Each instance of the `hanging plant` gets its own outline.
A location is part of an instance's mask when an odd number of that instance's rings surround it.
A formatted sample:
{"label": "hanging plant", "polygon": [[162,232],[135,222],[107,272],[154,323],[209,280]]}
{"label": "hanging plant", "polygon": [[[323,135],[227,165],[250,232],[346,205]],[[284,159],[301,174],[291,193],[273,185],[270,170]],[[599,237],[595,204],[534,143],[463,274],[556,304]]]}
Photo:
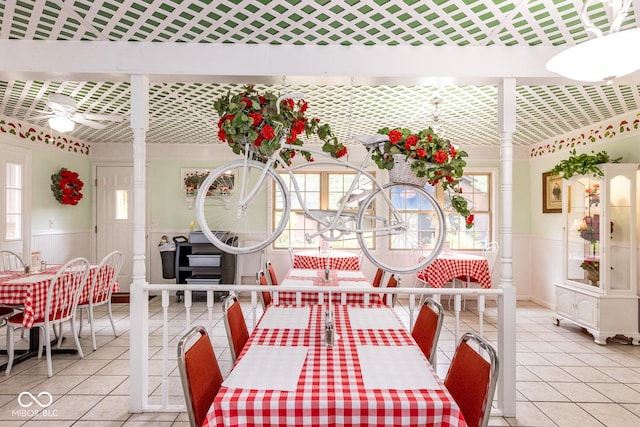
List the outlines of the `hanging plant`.
{"label": "hanging plant", "polygon": [[78,173],[68,170],[65,168],[61,168],[59,172],[51,176],[52,183],[50,187],[57,201],[66,205],[77,205],[78,201],[83,197],[81,191],[84,185],[83,181],[79,179]]}

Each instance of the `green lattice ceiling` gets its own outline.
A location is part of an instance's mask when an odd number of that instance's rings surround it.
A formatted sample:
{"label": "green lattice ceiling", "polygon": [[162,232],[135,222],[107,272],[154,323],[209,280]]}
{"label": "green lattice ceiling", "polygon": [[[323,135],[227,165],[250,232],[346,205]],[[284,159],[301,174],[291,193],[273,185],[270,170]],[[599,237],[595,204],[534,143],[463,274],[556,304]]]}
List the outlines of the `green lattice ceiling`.
{"label": "green lattice ceiling", "polygon": [[[0,39],[170,42],[323,45],[448,46],[526,46],[574,44],[588,38],[579,17],[582,1],[482,1],[478,0],[402,1],[219,0],[183,1],[138,0],[76,1],[51,0],[45,1],[9,0],[0,4]],[[381,125],[420,128],[430,124],[433,107],[429,102],[436,94],[445,100],[440,108],[447,136],[460,144],[479,145],[497,144],[496,123],[496,88],[492,86],[369,86],[358,84],[357,76],[353,85],[329,86],[317,85],[287,85],[286,91],[302,91],[311,105],[311,113],[332,125],[341,139],[347,140],[350,135],[374,133]],[[517,86],[518,123],[514,144],[529,145],[640,108],[640,88],[636,86]],[[152,143],[209,143],[216,140],[214,127],[217,119],[211,100],[234,85],[226,84],[162,83],[153,82],[150,96],[151,121],[147,140]],[[0,81],[0,114],[43,126],[47,121],[30,119],[43,110],[47,93],[60,92],[73,96],[79,104],[79,112],[121,114],[127,118],[129,107],[129,83],[99,82],[36,81],[17,80]],[[133,138],[126,118],[122,123],[111,123],[102,131],[78,125],[71,136],[91,143],[123,142]],[[610,21],[601,6],[597,5],[590,10],[591,20],[605,32]],[[631,11],[622,25],[623,29],[638,27],[639,1],[635,0]],[[283,91],[281,84],[271,90]]]}

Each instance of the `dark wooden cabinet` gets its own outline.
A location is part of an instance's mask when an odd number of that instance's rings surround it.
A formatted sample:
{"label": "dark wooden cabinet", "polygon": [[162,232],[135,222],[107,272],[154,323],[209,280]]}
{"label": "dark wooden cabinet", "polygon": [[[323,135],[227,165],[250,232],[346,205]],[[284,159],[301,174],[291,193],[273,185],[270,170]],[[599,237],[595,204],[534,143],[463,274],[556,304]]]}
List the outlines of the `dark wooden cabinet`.
{"label": "dark wooden cabinet", "polygon": [[[183,242],[176,242],[175,269],[176,283],[181,284],[233,284],[235,281],[236,265],[236,255],[225,252],[208,242],[204,243],[202,239],[191,239],[191,241]],[[228,294],[227,292],[215,292],[215,299],[220,300]],[[176,295],[179,302],[183,297],[183,291],[178,291]]]}

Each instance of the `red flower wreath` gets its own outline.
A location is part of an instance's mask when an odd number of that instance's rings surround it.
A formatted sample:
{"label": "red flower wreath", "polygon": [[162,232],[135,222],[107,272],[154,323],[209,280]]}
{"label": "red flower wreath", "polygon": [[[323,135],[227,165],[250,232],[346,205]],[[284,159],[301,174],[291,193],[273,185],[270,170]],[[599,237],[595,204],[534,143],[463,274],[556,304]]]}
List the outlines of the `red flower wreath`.
{"label": "red flower wreath", "polygon": [[61,168],[59,172],[51,176],[52,183],[51,188],[55,198],[62,204],[77,205],[78,201],[83,197],[81,191],[84,185],[83,181],[80,180],[78,173],[70,171],[65,168]]}

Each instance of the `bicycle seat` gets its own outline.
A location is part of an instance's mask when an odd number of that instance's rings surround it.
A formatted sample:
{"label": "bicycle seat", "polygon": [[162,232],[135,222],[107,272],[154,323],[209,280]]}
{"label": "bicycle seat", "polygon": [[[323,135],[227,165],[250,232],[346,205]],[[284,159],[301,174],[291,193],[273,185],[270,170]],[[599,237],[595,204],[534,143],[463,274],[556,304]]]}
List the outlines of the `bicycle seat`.
{"label": "bicycle seat", "polygon": [[357,135],[353,137],[355,139],[366,147],[369,148],[375,147],[382,144],[388,140],[388,135]]}

